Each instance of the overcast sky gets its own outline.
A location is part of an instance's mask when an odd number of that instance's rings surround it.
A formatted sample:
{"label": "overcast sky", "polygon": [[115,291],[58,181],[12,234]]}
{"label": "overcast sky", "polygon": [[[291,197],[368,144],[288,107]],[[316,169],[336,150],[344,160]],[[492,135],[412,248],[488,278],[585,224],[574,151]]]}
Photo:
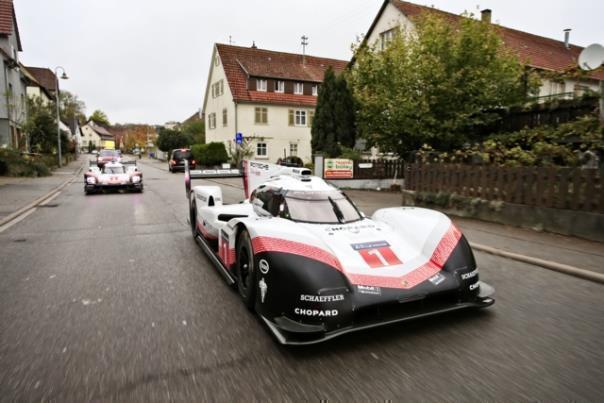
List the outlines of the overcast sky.
{"label": "overcast sky", "polygon": [[[146,123],[161,124],[171,120],[182,121],[200,108],[206,83],[212,47],[215,42],[228,43],[230,35],[235,45],[249,46],[254,39],[259,48],[301,53],[300,36],[306,34],[309,38],[308,54],[343,59],[350,59],[350,46],[357,36],[365,33],[382,4],[382,0],[138,0],[14,0],[23,48],[20,60],[27,65],[55,68],[59,64],[66,69],[70,79],[61,83],[62,87],[77,94],[86,104],[88,114],[97,109],[105,110],[112,123]],[[494,21],[506,26],[562,40],[564,28],[572,28],[571,42],[583,46],[596,42],[604,43],[604,0],[551,1],[505,0],[455,0],[417,0],[416,4],[433,5],[440,9],[459,14],[465,10],[477,12],[477,8],[492,8]]]}

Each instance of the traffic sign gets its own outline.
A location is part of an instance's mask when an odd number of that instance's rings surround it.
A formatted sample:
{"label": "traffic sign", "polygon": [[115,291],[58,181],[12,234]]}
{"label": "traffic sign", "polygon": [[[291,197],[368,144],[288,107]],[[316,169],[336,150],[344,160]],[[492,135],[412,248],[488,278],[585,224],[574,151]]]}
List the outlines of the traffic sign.
{"label": "traffic sign", "polygon": [[235,138],[236,144],[241,145],[243,142],[243,134],[241,132],[237,132],[239,133],[236,133],[236,137]]}

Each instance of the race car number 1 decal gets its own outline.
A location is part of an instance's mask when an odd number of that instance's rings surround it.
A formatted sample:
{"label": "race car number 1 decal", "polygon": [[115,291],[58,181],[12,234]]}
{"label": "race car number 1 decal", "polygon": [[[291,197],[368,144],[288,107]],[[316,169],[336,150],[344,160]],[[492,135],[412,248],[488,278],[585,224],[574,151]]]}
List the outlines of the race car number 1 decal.
{"label": "race car number 1 decal", "polygon": [[368,265],[372,268],[376,268],[403,264],[391,249],[387,241],[377,241],[375,242],[370,242],[354,244],[351,245],[354,250],[358,251]]}

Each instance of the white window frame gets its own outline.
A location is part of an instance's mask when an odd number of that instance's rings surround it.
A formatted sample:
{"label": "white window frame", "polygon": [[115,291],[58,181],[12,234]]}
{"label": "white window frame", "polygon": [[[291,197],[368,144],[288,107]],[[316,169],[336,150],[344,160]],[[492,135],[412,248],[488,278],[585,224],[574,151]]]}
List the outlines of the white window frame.
{"label": "white window frame", "polygon": [[208,125],[209,129],[215,129],[216,127],[216,114],[214,113],[210,113],[208,116]]}
{"label": "white window frame", "polygon": [[396,27],[385,31],[380,34],[381,42],[381,49],[383,50],[387,48],[390,43],[393,39],[397,28]]}
{"label": "white window frame", "polygon": [[290,155],[293,156],[297,156],[298,150],[298,144],[296,143],[290,143]]}
{"label": "white window frame", "polygon": [[275,82],[275,92],[278,93],[284,93],[285,91],[285,81],[278,80],[276,81]]}
{"label": "white window frame", "polygon": [[318,84],[317,86],[316,84],[312,86],[312,95],[314,96],[318,96]]}
{"label": "white window frame", "polygon": [[267,80],[265,79],[257,79],[256,82],[256,90],[262,92],[267,92]]}
{"label": "white window frame", "polygon": [[294,113],[294,125],[299,127],[308,125],[307,124],[307,122],[308,114],[306,110],[295,110]]}
{"label": "white window frame", "polygon": [[294,94],[298,95],[302,95],[304,90],[304,84],[299,82],[296,82],[294,85]]}
{"label": "white window frame", "polygon": [[[256,145],[256,157],[263,158],[268,158],[268,144],[265,142],[258,142]],[[261,153],[260,152],[262,148],[264,151],[265,152]]]}

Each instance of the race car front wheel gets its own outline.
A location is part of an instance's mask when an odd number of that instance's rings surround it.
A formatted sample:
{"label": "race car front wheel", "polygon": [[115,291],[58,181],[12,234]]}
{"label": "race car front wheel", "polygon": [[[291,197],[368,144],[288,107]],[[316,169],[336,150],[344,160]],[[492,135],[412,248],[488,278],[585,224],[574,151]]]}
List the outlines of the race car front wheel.
{"label": "race car front wheel", "polygon": [[254,258],[251,240],[249,234],[246,230],[243,230],[238,238],[237,247],[237,255],[236,268],[238,280],[237,283],[239,293],[242,300],[248,309],[253,310],[255,301],[255,286],[256,288]]}
{"label": "race car front wheel", "polygon": [[193,201],[190,202],[190,216],[189,221],[190,219],[190,225],[193,237],[196,237],[198,233],[197,227],[196,222],[197,224],[196,217],[197,214],[196,209],[196,204],[193,197]]}

